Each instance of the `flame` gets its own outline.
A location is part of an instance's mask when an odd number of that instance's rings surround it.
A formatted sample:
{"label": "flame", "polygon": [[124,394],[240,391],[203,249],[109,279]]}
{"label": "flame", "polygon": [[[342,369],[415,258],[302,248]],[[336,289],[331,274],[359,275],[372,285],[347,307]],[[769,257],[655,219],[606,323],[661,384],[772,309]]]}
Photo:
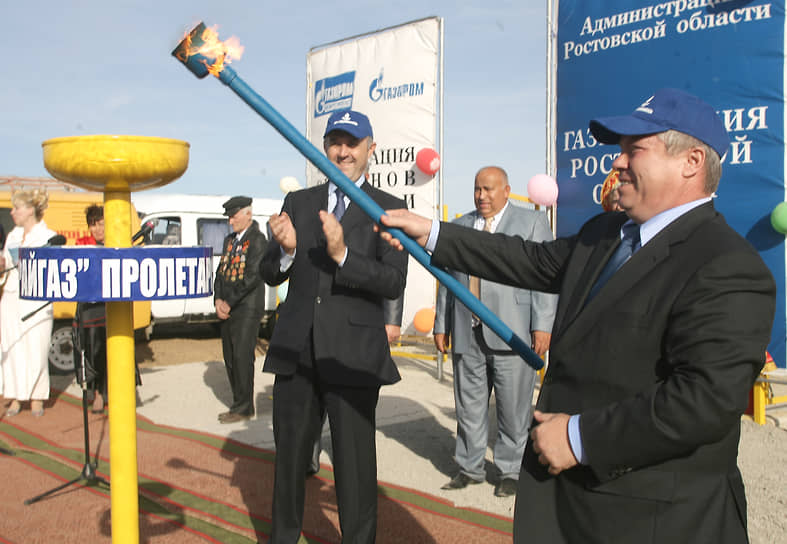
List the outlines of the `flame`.
{"label": "flame", "polygon": [[184,43],[187,57],[195,55],[200,55],[205,58],[214,60],[213,64],[209,64],[207,60],[201,60],[206,66],[210,74],[218,77],[225,65],[230,63],[234,60],[239,60],[244,52],[245,47],[240,44],[239,38],[233,36],[222,42],[219,40],[218,31],[218,24],[211,27],[206,27],[199,37],[202,42],[199,46],[192,44],[192,37],[190,33],[184,37]]}

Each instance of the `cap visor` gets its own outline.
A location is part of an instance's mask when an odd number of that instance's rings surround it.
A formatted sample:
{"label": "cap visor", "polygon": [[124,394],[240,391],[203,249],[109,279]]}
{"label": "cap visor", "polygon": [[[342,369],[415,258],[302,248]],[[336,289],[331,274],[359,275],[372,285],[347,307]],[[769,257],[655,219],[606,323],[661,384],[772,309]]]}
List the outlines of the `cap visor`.
{"label": "cap visor", "polygon": [[670,128],[656,123],[631,116],[619,116],[617,117],[609,117],[591,120],[589,126],[591,132],[598,141],[605,144],[617,144],[622,136],[653,134],[663,132]]}

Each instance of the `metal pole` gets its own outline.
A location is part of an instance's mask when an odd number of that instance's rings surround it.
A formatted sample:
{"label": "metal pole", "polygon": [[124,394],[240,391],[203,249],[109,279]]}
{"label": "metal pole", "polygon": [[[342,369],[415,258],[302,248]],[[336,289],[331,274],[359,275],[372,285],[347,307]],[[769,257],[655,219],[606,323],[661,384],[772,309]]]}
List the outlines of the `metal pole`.
{"label": "metal pole", "polygon": [[[109,410],[111,477],[111,530],[113,543],[139,543],[139,531],[136,423],[136,380],[134,360],[134,347],[132,302],[113,301],[106,303],[107,350]],[[131,205],[129,189],[109,189],[105,190],[105,243],[107,247],[130,247],[131,231]]]}
{"label": "metal pole", "polygon": [[[441,167],[438,173],[438,189],[439,193],[437,215],[438,219],[443,216],[444,196],[444,181],[443,177],[444,163],[444,111],[443,113],[444,102],[444,18],[439,18],[440,50],[439,81],[440,90],[439,95],[440,104],[439,105],[439,152],[441,163]],[[444,358],[442,352],[437,351],[437,355],[436,359],[437,365],[437,377],[438,381],[443,381],[443,368]]]}

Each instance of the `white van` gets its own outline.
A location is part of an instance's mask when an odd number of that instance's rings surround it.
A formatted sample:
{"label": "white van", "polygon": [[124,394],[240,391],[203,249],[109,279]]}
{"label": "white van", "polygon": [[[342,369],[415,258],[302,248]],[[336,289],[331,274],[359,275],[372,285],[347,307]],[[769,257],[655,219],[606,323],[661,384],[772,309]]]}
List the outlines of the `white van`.
{"label": "white van", "polygon": [[[144,245],[208,246],[213,248],[214,273],[218,266],[222,251],[224,237],[232,231],[224,214],[222,205],[231,196],[165,194],[132,193],[132,202],[141,216],[143,225],[152,222],[153,228],[145,237]],[[213,296],[208,297],[167,300],[152,300],[151,305],[151,326],[148,330],[149,334],[156,325],[170,323],[195,323],[218,322],[213,302]],[[269,237],[267,230],[267,221],[271,215],[280,211],[283,200],[254,198],[252,205],[253,218],[258,222],[261,231]],[[261,334],[269,335],[274,324],[277,296],[276,287],[266,286],[265,311],[261,324]]]}

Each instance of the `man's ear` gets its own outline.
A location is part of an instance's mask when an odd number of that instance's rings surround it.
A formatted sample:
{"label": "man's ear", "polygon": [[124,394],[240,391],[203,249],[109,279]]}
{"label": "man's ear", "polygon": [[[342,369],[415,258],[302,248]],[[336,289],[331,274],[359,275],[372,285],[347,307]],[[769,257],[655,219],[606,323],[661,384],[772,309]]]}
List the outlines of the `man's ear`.
{"label": "man's ear", "polygon": [[706,157],[705,150],[699,147],[692,147],[687,153],[683,171],[684,177],[693,177],[695,176],[704,169]]}

